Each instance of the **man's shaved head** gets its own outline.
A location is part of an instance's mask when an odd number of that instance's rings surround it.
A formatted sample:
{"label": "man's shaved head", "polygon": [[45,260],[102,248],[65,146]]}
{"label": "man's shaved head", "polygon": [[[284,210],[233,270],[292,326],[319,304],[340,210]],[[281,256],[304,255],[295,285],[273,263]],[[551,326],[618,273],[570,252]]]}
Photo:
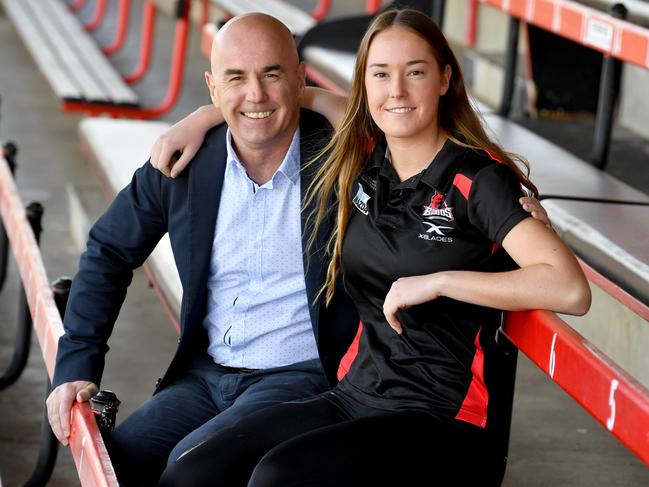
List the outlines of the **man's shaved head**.
{"label": "man's shaved head", "polygon": [[[230,129],[237,153],[242,161],[265,160],[281,161],[290,144],[299,122],[299,100],[305,84],[305,66],[299,62],[295,42],[289,29],[274,17],[259,13],[250,13],[233,18],[220,29],[213,42],[211,56],[211,73],[206,73],[206,81],[214,104],[219,107]],[[247,171],[252,167],[248,164]]]}
{"label": "man's shaved head", "polygon": [[299,62],[294,39],[289,29],[280,21],[274,17],[262,13],[254,12],[234,17],[220,28],[213,41],[211,53],[211,65],[213,73],[220,58],[220,49],[227,49],[231,46],[239,44],[244,38],[248,43],[252,38],[258,46],[272,46],[282,53],[287,66],[296,66]]}

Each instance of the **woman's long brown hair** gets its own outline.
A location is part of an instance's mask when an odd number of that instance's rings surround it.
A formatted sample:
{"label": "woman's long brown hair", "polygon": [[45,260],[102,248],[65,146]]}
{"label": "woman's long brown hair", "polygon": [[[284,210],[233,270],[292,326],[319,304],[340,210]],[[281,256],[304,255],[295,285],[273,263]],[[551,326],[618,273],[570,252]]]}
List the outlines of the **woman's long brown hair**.
{"label": "woman's long brown hair", "polygon": [[[386,29],[393,27],[406,28],[422,38],[429,44],[440,69],[449,64],[452,71],[449,89],[440,100],[438,110],[438,122],[440,130],[456,144],[473,149],[489,152],[491,156],[510,167],[517,175],[522,185],[537,197],[538,191],[528,178],[529,167],[526,161],[520,157],[506,152],[488,137],[483,128],[482,121],[470,103],[458,62],[444,36],[435,23],[423,13],[410,9],[385,11],[372,21],[359,46],[351,91],[344,117],[339,128],[322,152],[325,161],[317,171],[307,193],[305,205],[316,200],[316,207],[312,215],[316,228],[331,216],[335,216],[335,225],[327,243],[327,250],[330,260],[323,289],[326,303],[330,303],[335,291],[336,280],[341,268],[341,253],[351,209],[350,201],[351,187],[362,171],[373,149],[372,142],[380,136],[381,132],[371,117],[364,82],[369,48],[375,36]],[[314,245],[315,232],[309,241],[309,245]]]}

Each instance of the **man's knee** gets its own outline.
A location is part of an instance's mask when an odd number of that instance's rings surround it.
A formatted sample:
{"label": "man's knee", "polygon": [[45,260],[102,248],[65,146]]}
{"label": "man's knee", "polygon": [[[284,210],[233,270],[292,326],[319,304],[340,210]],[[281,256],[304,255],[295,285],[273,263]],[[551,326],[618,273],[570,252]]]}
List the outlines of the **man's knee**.
{"label": "man's knee", "polygon": [[110,438],[106,443],[120,484],[127,486],[135,485],[139,486],[156,485],[159,477],[164,469],[171,451],[176,445],[187,433],[184,429],[173,427],[173,421],[169,421],[158,414],[158,410],[149,402],[139,408],[114,430]]}
{"label": "man's knee", "polygon": [[121,485],[126,487],[135,486],[155,486],[160,475],[163,471],[170,448],[157,443],[151,444],[142,440],[142,436],[137,437],[131,429],[118,427],[107,442],[107,446],[116,474]]}

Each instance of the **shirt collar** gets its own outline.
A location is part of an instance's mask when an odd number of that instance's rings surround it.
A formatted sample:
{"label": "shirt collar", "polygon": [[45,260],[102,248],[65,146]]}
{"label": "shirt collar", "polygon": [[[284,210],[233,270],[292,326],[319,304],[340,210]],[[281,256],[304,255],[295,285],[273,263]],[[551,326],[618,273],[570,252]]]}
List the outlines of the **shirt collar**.
{"label": "shirt collar", "polygon": [[432,188],[437,186],[441,178],[449,168],[453,168],[457,159],[463,152],[459,146],[458,146],[449,139],[446,140],[442,148],[437,155],[425,169],[418,174],[403,182],[399,182],[395,171],[391,164],[391,158],[389,148],[384,137],[381,137],[374,150],[367,165],[367,170],[371,171],[376,170],[378,174],[389,179],[392,183],[394,188],[404,189],[409,188],[416,188],[421,182]]}
{"label": "shirt collar", "polygon": [[[276,175],[280,173],[286,177],[294,184],[298,183],[300,168],[300,128],[298,127],[295,132],[288,150],[282,162],[271,179],[271,181],[275,179]],[[226,151],[227,155],[226,164],[226,171],[235,168],[247,175],[245,168],[240,161],[233,147],[232,140],[232,135],[229,127],[226,133]]]}

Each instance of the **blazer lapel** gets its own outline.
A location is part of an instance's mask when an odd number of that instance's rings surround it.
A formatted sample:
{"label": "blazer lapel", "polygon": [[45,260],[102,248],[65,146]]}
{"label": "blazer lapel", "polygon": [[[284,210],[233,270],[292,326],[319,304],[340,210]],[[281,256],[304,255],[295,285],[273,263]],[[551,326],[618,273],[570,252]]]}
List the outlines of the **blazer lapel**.
{"label": "blazer lapel", "polygon": [[185,290],[184,317],[189,318],[189,313],[195,314],[199,310],[195,309],[197,302],[205,291],[212,251],[214,233],[218,212],[226,162],[226,151],[225,140],[226,126],[224,125],[211,132],[206,137],[207,142],[191,163],[189,178],[188,208],[189,256],[189,288]]}

